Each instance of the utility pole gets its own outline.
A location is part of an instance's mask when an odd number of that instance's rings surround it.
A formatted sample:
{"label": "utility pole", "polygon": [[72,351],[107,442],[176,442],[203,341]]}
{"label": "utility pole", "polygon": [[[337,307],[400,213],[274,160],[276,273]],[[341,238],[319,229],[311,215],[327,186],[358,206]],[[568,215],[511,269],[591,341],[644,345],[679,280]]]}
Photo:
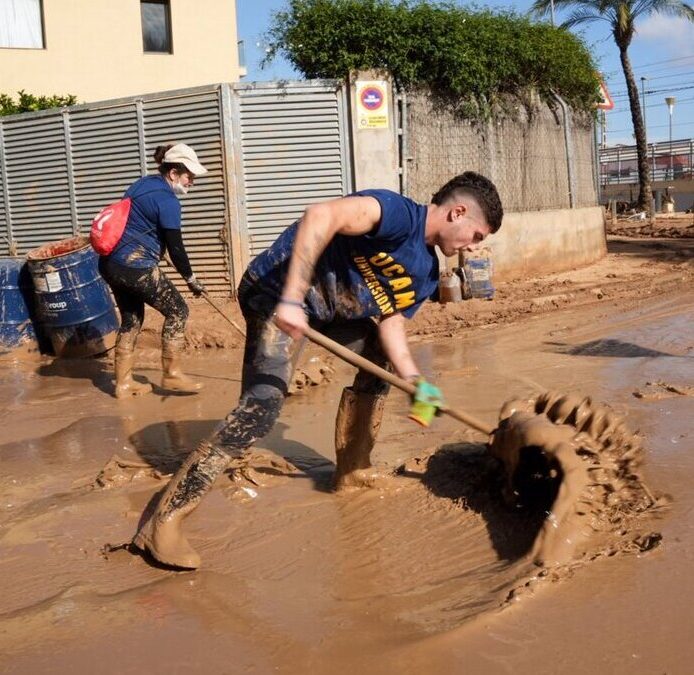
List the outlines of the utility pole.
{"label": "utility pole", "polygon": [[607,142],[607,124],[606,111],[602,109],[601,114],[601,124],[602,128],[601,133],[601,144],[603,149],[606,148]]}
{"label": "utility pole", "polygon": [[646,139],[646,147],[648,150],[648,139],[647,122],[646,99],[645,82],[648,78],[644,76],[641,77],[642,103],[642,109],[644,128],[644,132]]}
{"label": "utility pole", "polygon": [[555,11],[554,0],[550,0],[551,12],[551,25],[555,27]]}
{"label": "utility pole", "polygon": [[669,166],[669,178],[671,181],[674,177],[673,155],[672,152],[672,122],[674,106],[676,100],[675,97],[666,97],[665,100],[669,110],[669,153],[670,157]]}

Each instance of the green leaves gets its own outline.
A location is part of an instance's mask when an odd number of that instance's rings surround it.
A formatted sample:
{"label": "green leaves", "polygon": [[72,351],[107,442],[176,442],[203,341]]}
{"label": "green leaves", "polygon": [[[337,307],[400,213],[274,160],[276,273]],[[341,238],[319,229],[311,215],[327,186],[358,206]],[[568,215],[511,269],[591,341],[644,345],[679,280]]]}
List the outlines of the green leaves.
{"label": "green leaves", "polygon": [[289,0],[284,11],[276,13],[267,36],[270,47],[267,61],[280,52],[307,78],[344,78],[351,69],[383,68],[390,71],[399,85],[407,88],[426,87],[467,116],[477,116],[502,95],[526,98],[529,90],[534,89],[547,99],[554,90],[576,109],[591,110],[597,99],[598,81],[591,55],[581,40],[564,29],[551,27],[510,11],[475,10],[450,3],[436,3],[425,0]]}
{"label": "green leaves", "polygon": [[76,96],[72,95],[60,96],[56,95],[52,96],[37,96],[27,93],[23,90],[18,91],[18,100],[16,101],[10,96],[6,94],[0,94],[0,116],[16,114],[18,113],[31,112],[53,108],[74,105],[77,101]]}

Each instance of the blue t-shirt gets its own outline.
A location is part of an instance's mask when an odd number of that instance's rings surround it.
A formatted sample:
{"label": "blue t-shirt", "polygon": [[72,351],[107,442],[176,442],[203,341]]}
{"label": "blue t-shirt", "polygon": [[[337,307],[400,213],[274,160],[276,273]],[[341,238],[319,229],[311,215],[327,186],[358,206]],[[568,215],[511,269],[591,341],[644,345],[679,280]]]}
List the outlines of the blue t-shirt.
{"label": "blue t-shirt", "polygon": [[158,174],[141,178],[131,185],[124,195],[131,198],[131,207],[127,223],[121,239],[114,250],[110,255],[110,259],[122,265],[137,268],[151,268],[159,263],[164,253],[165,247],[163,229],[181,229],[181,205],[173,190],[163,177]]}
{"label": "blue t-shirt", "polygon": [[[424,238],[427,207],[389,190],[363,190],[351,196],[370,196],[377,199],[381,207],[381,218],[377,227],[367,235],[356,236],[336,235],[316,263],[313,281],[305,298],[309,315],[317,320],[353,319],[401,313],[408,318],[412,317],[422,303],[437,291],[439,275],[438,261],[434,248],[427,245]],[[277,299],[282,294],[298,225],[298,220],[285,230],[271,247],[254,259],[248,267],[247,274],[257,288]]]}

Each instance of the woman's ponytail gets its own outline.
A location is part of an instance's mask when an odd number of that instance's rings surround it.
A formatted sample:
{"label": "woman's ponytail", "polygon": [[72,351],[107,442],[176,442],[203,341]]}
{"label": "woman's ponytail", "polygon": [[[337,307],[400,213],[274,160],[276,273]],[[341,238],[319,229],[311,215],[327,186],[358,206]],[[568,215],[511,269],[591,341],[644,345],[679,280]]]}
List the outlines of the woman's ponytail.
{"label": "woman's ponytail", "polygon": [[167,145],[163,145],[157,146],[154,152],[153,159],[159,167],[163,162],[166,153],[169,149],[173,147],[173,144],[169,144]]}

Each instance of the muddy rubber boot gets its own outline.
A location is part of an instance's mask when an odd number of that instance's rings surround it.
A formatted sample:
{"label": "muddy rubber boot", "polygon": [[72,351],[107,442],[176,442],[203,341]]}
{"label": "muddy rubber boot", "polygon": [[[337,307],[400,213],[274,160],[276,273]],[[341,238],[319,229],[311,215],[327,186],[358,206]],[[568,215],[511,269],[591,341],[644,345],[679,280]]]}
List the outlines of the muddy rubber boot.
{"label": "muddy rubber boot", "polygon": [[372,472],[367,471],[371,468],[370,455],[376,440],[381,425],[385,401],[388,395],[376,395],[365,393],[356,393],[350,388],[344,388],[338,410],[335,431],[336,466],[334,484],[336,489],[347,487],[366,487],[373,483]]}
{"label": "muddy rubber boot", "polygon": [[182,372],[180,365],[180,356],[183,350],[182,345],[182,341],[175,340],[162,341],[162,366],[163,370],[162,385],[163,389],[188,393],[196,393],[202,389],[202,384],[191,379]]}
{"label": "muddy rubber boot", "polygon": [[197,569],[201,564],[201,558],[186,539],[181,529],[182,520],[197,507],[205,494],[209,491],[218,475],[223,472],[229,462],[229,455],[208,442],[204,442],[190,454],[171,480],[161,497],[155,511],[134,537],[133,544],[142,551],[147,551],[157,560],[165,565],[181,569]]}
{"label": "muddy rubber boot", "polygon": [[115,379],[115,397],[119,399],[142,395],[150,392],[152,388],[150,384],[139,383],[133,379],[132,374],[134,359],[134,348],[119,345],[116,349],[114,361]]}

